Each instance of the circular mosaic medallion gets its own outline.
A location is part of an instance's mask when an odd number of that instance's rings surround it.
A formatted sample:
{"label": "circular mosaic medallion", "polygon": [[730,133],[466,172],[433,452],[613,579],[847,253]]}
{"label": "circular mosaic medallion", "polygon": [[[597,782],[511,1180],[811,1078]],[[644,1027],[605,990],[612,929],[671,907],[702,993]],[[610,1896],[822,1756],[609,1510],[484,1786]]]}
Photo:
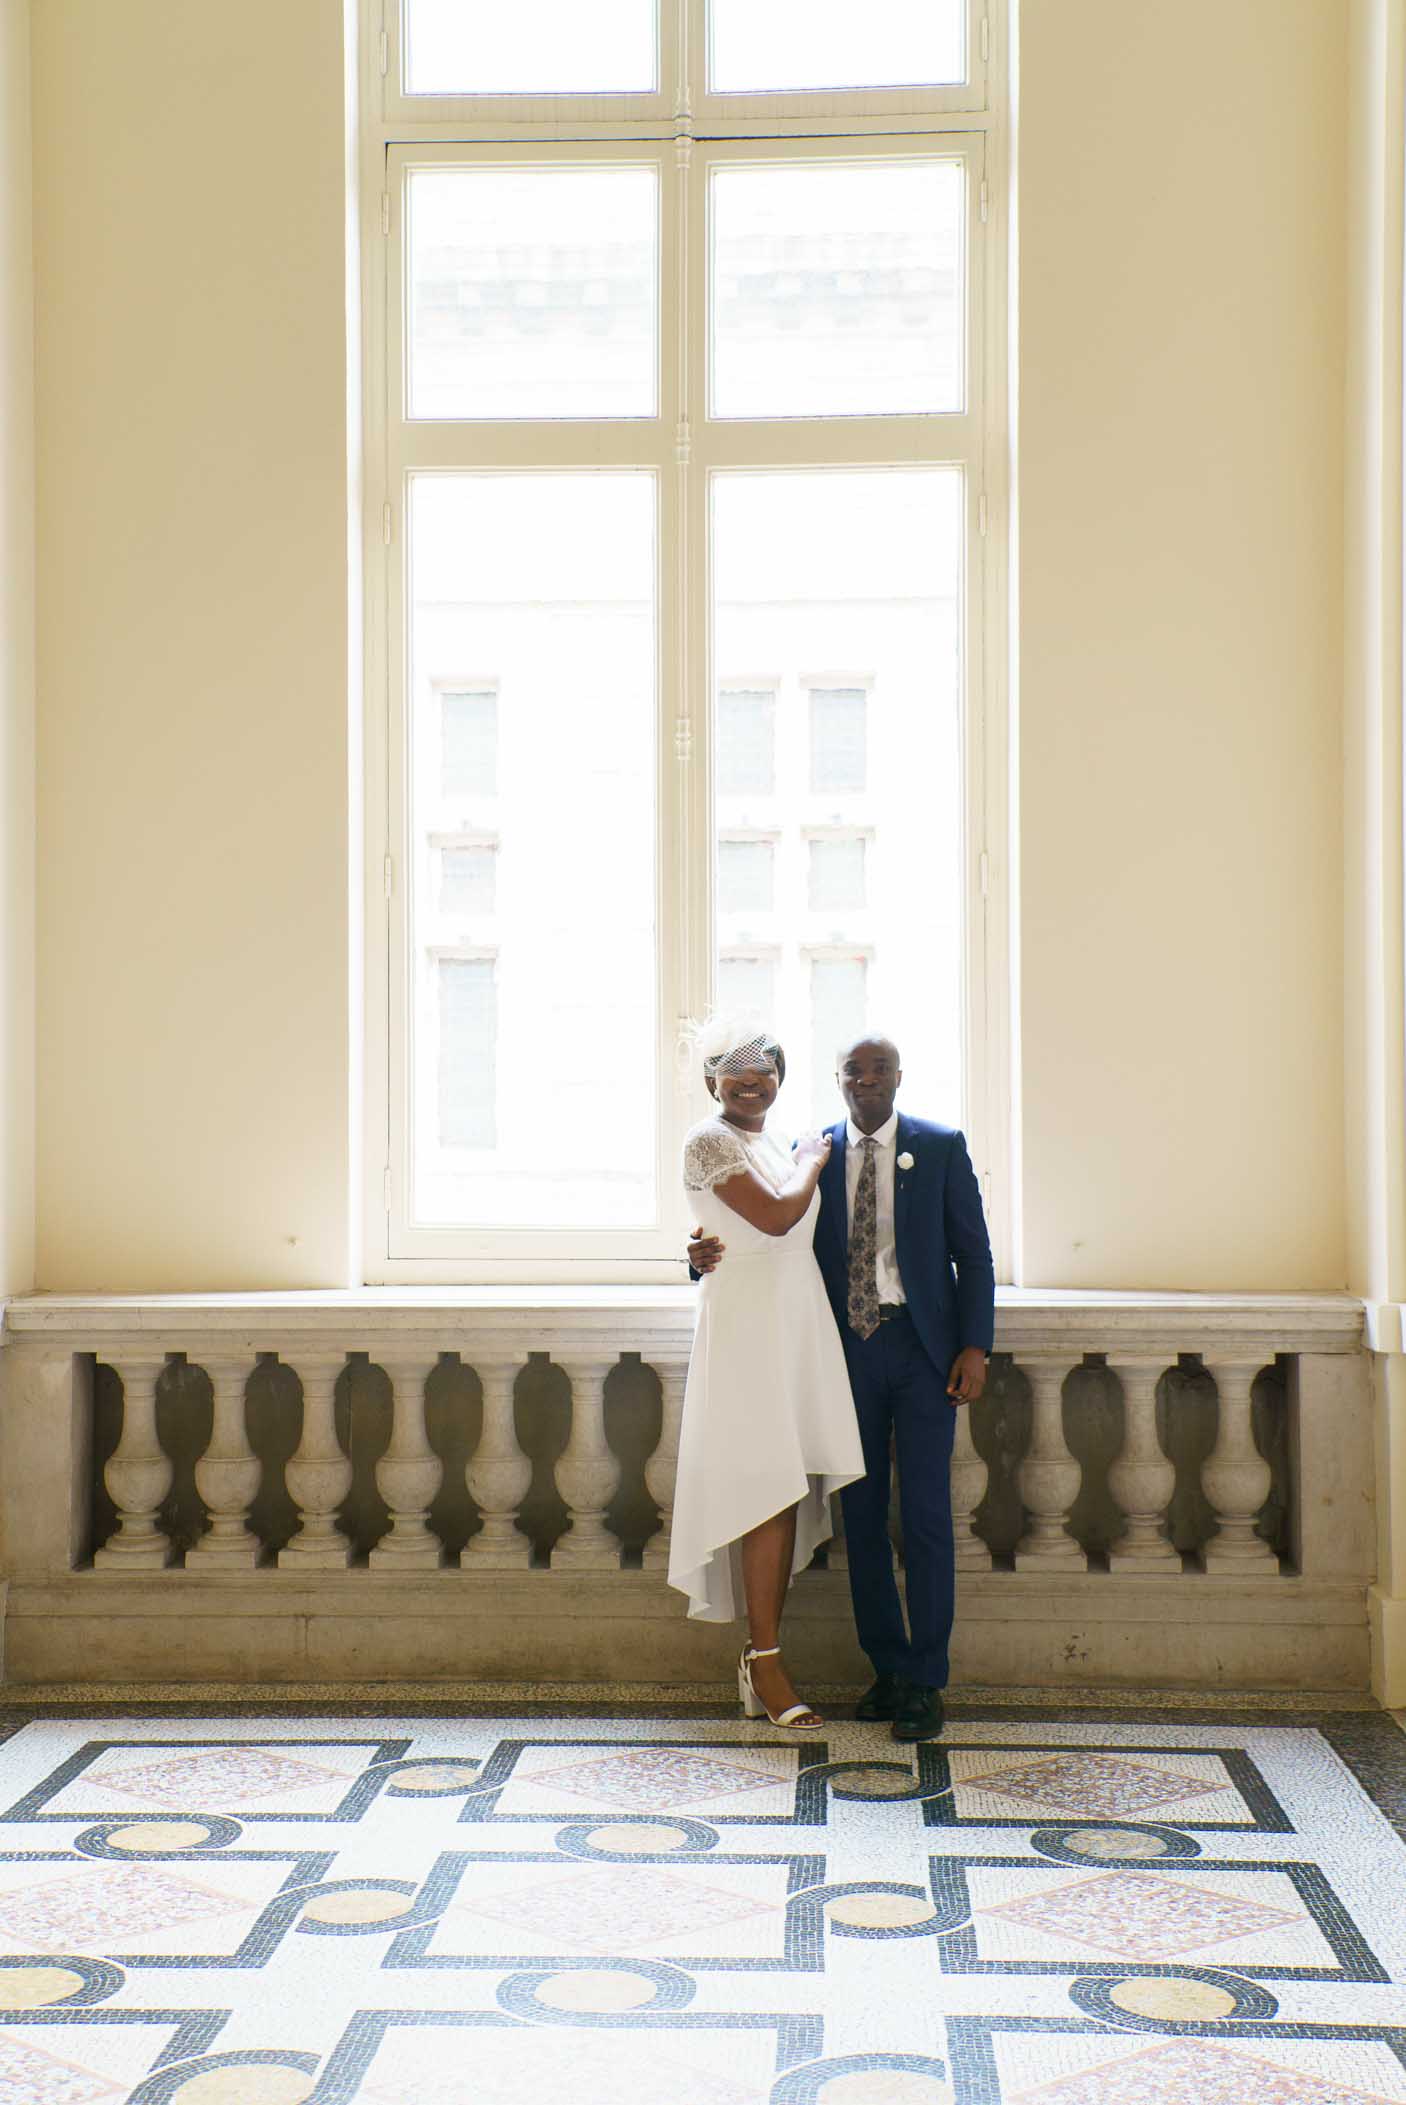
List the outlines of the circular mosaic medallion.
{"label": "circular mosaic medallion", "polygon": [[952,2093],[945,2083],[928,2075],[909,2070],[886,2068],[867,2071],[854,2071],[833,2077],[823,2084],[817,2093],[817,2105],[950,2105]]}
{"label": "circular mosaic medallion", "polygon": [[602,1969],[579,1969],[554,1975],[542,1981],[535,1991],[536,2000],[552,2009],[576,2013],[609,2014],[633,2011],[653,2001],[656,1995],[655,1982],[641,1975]]}
{"label": "circular mosaic medallion", "polygon": [[1109,1988],[1109,1999],[1119,2008],[1132,2014],[1150,2019],[1200,2021],[1222,2019],[1237,2012],[1237,1998],[1227,1990],[1211,1982],[1170,1976],[1129,1978]]}
{"label": "circular mosaic medallion", "polygon": [[42,2008],[75,1995],[87,1985],[84,1976],[73,1969],[60,1965],[31,1965],[0,1970],[0,2009],[15,2010]]}
{"label": "circular mosaic medallion", "polygon": [[931,1901],[923,1896],[888,1892],[860,1893],[840,1895],[825,1903],[827,1918],[833,1923],[861,1929],[880,1930],[910,1928],[933,1920],[934,1912]]}
{"label": "circular mosaic medallion", "polygon": [[147,1820],[109,1829],[104,1840],[108,1846],[122,1851],[163,1853],[199,1847],[210,1841],[212,1830],[205,1824],[197,1821],[175,1820]]}
{"label": "circular mosaic medallion", "polygon": [[395,1793],[426,1794],[450,1793],[471,1788],[479,1776],[479,1764],[466,1761],[447,1761],[438,1763],[431,1763],[397,1772],[388,1788]]}
{"label": "circular mosaic medallion", "polygon": [[336,1926],[358,1926],[393,1922],[410,1912],[413,1899],[405,1894],[380,1888],[353,1888],[317,1895],[305,1905],[303,1913],[305,1919]]}
{"label": "circular mosaic medallion", "polygon": [[663,1823],[618,1823],[591,1828],[586,1838],[591,1848],[609,1853],[655,1854],[689,1846],[690,1835],[679,1827]]}
{"label": "circular mosaic medallion", "polygon": [[1102,1859],[1151,1859],[1168,1855],[1168,1845],[1163,1838],[1153,1833],[1111,1829],[1086,1829],[1063,1833],[1061,1838],[1064,1849],[1077,1854]]}
{"label": "circular mosaic medallion", "polygon": [[316,2087],[317,2076],[284,2064],[242,2064],[200,2072],[172,2093],[172,2105],[302,2105]]}
{"label": "circular mosaic medallion", "polygon": [[831,1787],[834,1794],[842,1798],[875,1799],[902,1798],[913,1794],[916,1788],[916,1778],[911,1770],[892,1766],[882,1766],[875,1764],[832,1772]]}

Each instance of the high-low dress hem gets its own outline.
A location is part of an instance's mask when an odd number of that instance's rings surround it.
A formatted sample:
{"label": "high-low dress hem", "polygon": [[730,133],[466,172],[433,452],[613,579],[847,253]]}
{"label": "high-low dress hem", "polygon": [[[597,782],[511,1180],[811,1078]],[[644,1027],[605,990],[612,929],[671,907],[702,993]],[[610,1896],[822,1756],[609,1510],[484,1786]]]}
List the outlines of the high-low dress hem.
{"label": "high-low dress hem", "polygon": [[739,1540],[758,1525],[794,1504],[798,1510],[792,1574],[805,1569],[834,1531],[830,1501],[835,1493],[864,1474],[864,1462],[845,1357],[811,1243],[819,1198],[785,1236],[772,1237],[751,1226],[714,1195],[713,1185],[750,1167],[779,1188],[792,1174],[791,1156],[768,1134],[746,1137],[716,1118],[693,1130],[685,1147],[685,1180],[695,1219],[727,1244],[721,1265],[703,1280],[684,1396],[668,1583],[689,1596],[689,1619],[725,1623],[743,1612]]}

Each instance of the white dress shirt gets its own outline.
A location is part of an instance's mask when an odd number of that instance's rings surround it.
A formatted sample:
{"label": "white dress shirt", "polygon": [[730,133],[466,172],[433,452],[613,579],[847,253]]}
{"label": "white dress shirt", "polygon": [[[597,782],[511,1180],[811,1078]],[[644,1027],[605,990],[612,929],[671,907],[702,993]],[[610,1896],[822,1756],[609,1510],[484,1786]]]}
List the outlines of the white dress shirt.
{"label": "white dress shirt", "polygon": [[[894,1219],[894,1197],[898,1123],[896,1110],[870,1137],[875,1143],[876,1201],[876,1282],[880,1304],[903,1304],[906,1300],[896,1258]],[[852,1223],[855,1199],[864,1160],[864,1134],[848,1119],[845,1165],[847,1201],[847,1224]]]}

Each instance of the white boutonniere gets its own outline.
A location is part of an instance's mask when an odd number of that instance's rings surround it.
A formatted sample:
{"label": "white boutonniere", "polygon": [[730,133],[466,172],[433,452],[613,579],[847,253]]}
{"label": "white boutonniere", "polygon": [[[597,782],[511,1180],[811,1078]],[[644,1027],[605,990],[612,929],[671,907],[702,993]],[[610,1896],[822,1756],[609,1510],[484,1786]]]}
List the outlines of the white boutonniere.
{"label": "white boutonniere", "polygon": [[904,1171],[911,1170],[914,1165],[914,1158],[912,1154],[906,1151],[897,1156],[896,1165],[898,1169]]}

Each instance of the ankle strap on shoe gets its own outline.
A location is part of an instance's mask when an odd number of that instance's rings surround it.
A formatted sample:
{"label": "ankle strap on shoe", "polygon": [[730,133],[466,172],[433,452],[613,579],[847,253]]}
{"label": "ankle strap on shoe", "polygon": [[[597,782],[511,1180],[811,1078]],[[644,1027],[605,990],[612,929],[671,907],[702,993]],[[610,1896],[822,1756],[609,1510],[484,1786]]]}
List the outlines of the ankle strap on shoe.
{"label": "ankle strap on shoe", "polygon": [[779,1646],[770,1648],[759,1649],[749,1645],[747,1649],[747,1656],[754,1659],[776,1656],[780,1655],[781,1648]]}

